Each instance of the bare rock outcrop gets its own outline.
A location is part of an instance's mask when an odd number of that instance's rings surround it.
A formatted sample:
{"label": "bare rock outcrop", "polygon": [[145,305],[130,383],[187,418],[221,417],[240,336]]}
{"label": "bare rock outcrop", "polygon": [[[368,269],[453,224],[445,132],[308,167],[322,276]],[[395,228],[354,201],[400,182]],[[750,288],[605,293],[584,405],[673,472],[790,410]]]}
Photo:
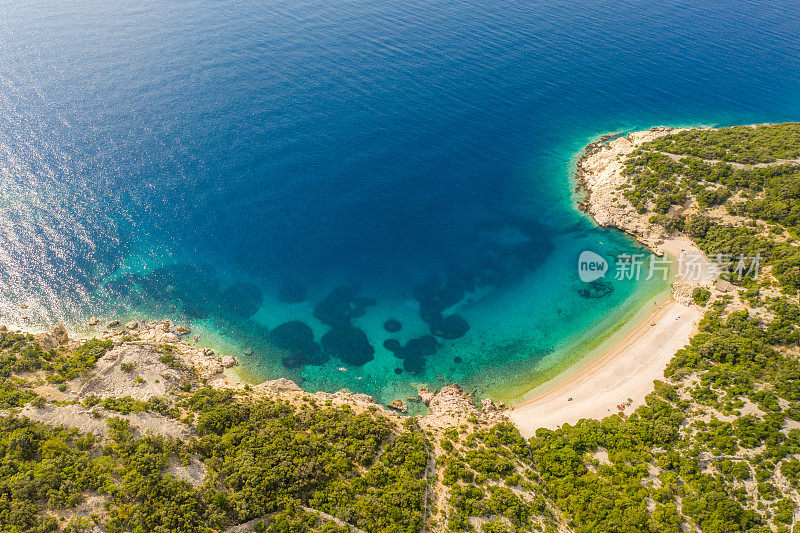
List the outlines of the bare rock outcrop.
{"label": "bare rock outcrop", "polygon": [[302,393],[303,389],[293,381],[285,378],[279,378],[271,381],[266,381],[255,386],[253,390],[265,389],[277,392],[298,392]]}
{"label": "bare rock outcrop", "polygon": [[169,363],[157,346],[150,343],[142,343],[126,342],[110,350],[98,361],[94,372],[83,384],[78,393],[79,398],[94,395],[101,397],[120,397],[129,396],[137,400],[145,401],[153,397],[161,397],[167,394],[169,390],[191,381],[193,377],[188,369]]}
{"label": "bare rock outcrop", "polygon": [[68,333],[65,326],[61,323],[57,323],[52,330],[51,335],[56,341],[59,345],[63,345],[67,343],[69,339]]}
{"label": "bare rock outcrop", "polygon": [[150,411],[125,414],[106,410],[98,406],[88,409],[81,405],[77,404],[55,405],[49,404],[39,408],[28,405],[21,409],[20,415],[35,421],[54,426],[61,426],[75,429],[104,437],[108,436],[108,419],[114,417],[122,418],[129,421],[135,436],[142,436],[151,433],[185,440],[195,434],[191,427],[176,420]]}
{"label": "bare rock outcrop", "polygon": [[686,305],[691,305],[693,301],[692,297],[694,289],[697,285],[694,283],[684,280],[678,280],[672,283],[672,294],[674,299],[679,303]]}
{"label": "bare rock outcrop", "polygon": [[649,224],[649,215],[641,215],[618,189],[628,181],[628,177],[623,174],[625,157],[643,143],[671,133],[676,133],[683,130],[671,128],[653,128],[652,130],[637,132],[609,141],[602,140],[590,145],[578,164],[579,187],[584,188],[587,195],[586,202],[581,205],[600,226],[617,228],[635,237],[651,249],[656,250],[668,235],[660,225]]}
{"label": "bare rock outcrop", "polygon": [[333,394],[322,392],[315,393],[316,396],[325,399],[332,399],[341,402],[352,404],[374,405],[376,402],[372,396],[362,393],[355,393],[348,391],[339,391]]}
{"label": "bare rock outcrop", "polygon": [[51,334],[47,333],[40,333],[35,336],[36,342],[38,342],[42,349],[46,351],[53,350],[59,346],[58,342]]}
{"label": "bare rock outcrop", "polygon": [[420,389],[418,392],[418,396],[425,405],[429,405],[432,399],[436,396],[435,392],[425,389]]}
{"label": "bare rock outcrop", "polygon": [[485,414],[497,412],[499,408],[495,404],[493,400],[489,398],[486,398],[481,401],[481,412]]}
{"label": "bare rock outcrop", "polygon": [[399,411],[403,413],[407,412],[407,405],[403,401],[399,399],[395,399],[386,406],[390,408]]}
{"label": "bare rock outcrop", "polygon": [[491,423],[503,421],[506,417],[502,410],[490,399],[482,400],[482,410],[478,409],[474,402],[473,397],[457,384],[453,384],[444,387],[432,397],[429,403],[430,414],[421,418],[421,422],[430,427],[441,428],[454,427],[472,421],[487,422]]}
{"label": "bare rock outcrop", "polygon": [[478,413],[476,408],[466,391],[457,384],[453,384],[444,387],[430,400],[429,407],[432,415],[439,416],[472,416]]}

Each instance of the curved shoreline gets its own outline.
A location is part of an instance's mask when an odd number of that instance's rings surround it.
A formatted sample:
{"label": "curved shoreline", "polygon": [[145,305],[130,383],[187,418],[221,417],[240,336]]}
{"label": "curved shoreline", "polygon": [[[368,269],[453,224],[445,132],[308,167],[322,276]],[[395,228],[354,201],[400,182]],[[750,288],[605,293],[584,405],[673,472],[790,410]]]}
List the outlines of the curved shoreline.
{"label": "curved shoreline", "polygon": [[[553,429],[564,423],[573,424],[582,418],[602,418],[617,411],[615,407],[632,399],[629,410],[641,404],[675,352],[687,343],[700,316],[699,310],[686,305],[686,289],[691,287],[684,283],[679,292],[673,284],[673,299],[665,303],[656,312],[646,312],[653,301],[653,296],[630,303],[627,312],[593,339],[590,334],[575,350],[583,353],[570,358],[572,363],[554,369],[547,381],[527,382],[528,390],[522,389],[517,397],[523,399],[506,415],[516,424],[523,435],[530,436],[540,427]],[[683,247],[694,247],[688,239],[667,239],[631,208],[617,201],[621,165],[620,157],[634,149],[638,143],[678,130],[659,128],[624,136],[616,134],[602,137],[588,146],[577,162],[578,184],[588,193],[586,202],[578,205],[601,227],[613,227],[635,238],[659,256],[665,254],[676,257]],[[249,380],[243,367],[225,368],[219,375],[222,386],[235,388],[259,382]]]}
{"label": "curved shoreline", "polygon": [[618,187],[627,180],[621,173],[624,157],[643,142],[681,130],[670,128],[655,128],[622,136],[618,134],[604,135],[587,146],[578,161],[576,192],[586,191],[585,200],[577,202],[579,210],[586,212],[598,226],[615,228],[633,237],[657,255],[666,256],[675,261],[687,250],[703,258],[703,276],[697,280],[676,277],[672,289],[672,298],[653,312],[647,312],[644,306],[629,323],[634,329],[628,329],[622,338],[612,336],[586,355],[582,360],[555,377],[531,389],[508,415],[525,437],[532,436],[538,428],[555,429],[563,424],[574,424],[584,418],[600,419],[620,411],[620,404],[629,411],[643,404],[645,396],[653,390],[653,381],[663,377],[663,371],[675,353],[689,342],[702,315],[701,311],[691,304],[691,291],[695,286],[710,285],[715,276],[706,257],[687,238],[669,238],[619,197]]}
{"label": "curved shoreline", "polygon": [[611,347],[604,346],[600,349],[601,355],[593,359],[589,365],[574,372],[568,371],[531,391],[533,398],[518,406],[509,413],[509,417],[518,427],[523,436],[530,438],[538,428],[555,429],[563,424],[574,424],[584,418],[601,419],[620,410],[616,407],[631,400],[625,410],[634,410],[644,403],[644,397],[653,390],[653,381],[662,377],[664,369],[676,351],[683,347],[695,329],[701,313],[695,308],[670,300],[654,312],[646,316],[644,321],[621,340],[615,341]]}

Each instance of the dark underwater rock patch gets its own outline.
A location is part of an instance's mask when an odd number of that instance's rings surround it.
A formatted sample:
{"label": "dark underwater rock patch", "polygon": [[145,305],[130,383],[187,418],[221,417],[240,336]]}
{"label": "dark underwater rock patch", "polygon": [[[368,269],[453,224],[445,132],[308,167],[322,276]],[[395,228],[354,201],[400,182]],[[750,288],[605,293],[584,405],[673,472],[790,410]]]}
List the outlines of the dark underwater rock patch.
{"label": "dark underwater rock patch", "polygon": [[421,285],[414,288],[413,295],[420,305],[420,316],[422,320],[429,323],[440,319],[442,311],[461,301],[466,291],[467,286],[462,279],[454,279],[443,281],[435,278],[431,278]]}
{"label": "dark underwater rock patch", "polygon": [[313,313],[316,318],[322,322],[335,328],[342,328],[350,326],[353,318],[364,316],[366,307],[375,306],[375,301],[371,299],[358,296],[358,288],[343,286],[335,289],[322,301],[316,305]]}
{"label": "dark underwater rock patch", "polygon": [[423,372],[425,367],[425,360],[422,356],[418,355],[410,355],[403,358],[403,366],[404,370],[413,374],[417,375]]}
{"label": "dark underwater rock patch", "polygon": [[[419,374],[424,370],[427,357],[434,355],[440,346],[436,338],[430,335],[426,335],[421,337],[409,340],[406,345],[397,350],[392,350],[395,356],[403,360],[403,366],[405,370],[414,374]],[[400,346],[398,341],[397,346]]]}
{"label": "dark underwater rock patch", "polygon": [[[513,217],[511,219],[488,224],[485,230],[491,234],[479,240],[469,252],[469,256],[455,269],[448,272],[441,278],[434,277],[415,287],[413,291],[414,298],[419,302],[420,318],[430,325],[437,324],[437,329],[446,335],[463,335],[466,331],[457,331],[455,326],[463,330],[464,322],[454,320],[451,324],[439,324],[446,319],[443,315],[447,309],[463,300],[465,296],[480,287],[500,287],[521,281],[525,276],[545,262],[554,248],[552,243],[544,236],[548,232],[535,222]],[[504,238],[501,234],[506,230],[512,233],[516,232],[516,238]],[[447,332],[453,325],[452,333]]]}
{"label": "dark underwater rock patch", "polygon": [[182,311],[185,316],[190,319],[199,320],[204,319],[210,316],[209,306],[207,305],[191,303],[186,303],[182,305]]}
{"label": "dark underwater rock patch", "polygon": [[111,296],[124,296],[129,294],[131,290],[136,284],[136,278],[132,275],[128,274],[116,279],[107,281],[103,286],[103,290]]}
{"label": "dark underwater rock patch", "polygon": [[388,319],[384,324],[384,328],[387,332],[392,333],[396,333],[402,329],[402,324],[398,320],[394,319]]}
{"label": "dark underwater rock patch", "polygon": [[218,292],[219,282],[212,268],[207,265],[178,264],[159,268],[138,278],[138,283],[147,293],[154,297],[185,300],[200,296],[203,300]]}
{"label": "dark underwater rock patch", "polygon": [[470,328],[470,327],[466,320],[460,316],[453,314],[432,322],[430,324],[431,333],[435,336],[450,340],[457,339],[465,335]]}
{"label": "dark underwater rock patch", "polygon": [[427,356],[434,355],[440,346],[437,340],[432,335],[427,335],[409,340],[404,348],[406,355],[411,354],[418,354],[421,356]]}
{"label": "dark underwater rock patch", "polygon": [[597,279],[589,283],[586,283],[578,289],[578,294],[582,297],[588,299],[595,299],[604,297],[613,293],[614,288],[612,283],[601,279]]}
{"label": "dark underwater rock patch", "polygon": [[204,318],[212,314],[215,299],[219,290],[219,281],[212,267],[205,265],[183,264],[175,264],[156,269],[146,274],[139,275],[133,274],[125,277],[123,286],[133,291],[134,285],[141,289],[142,295],[153,301],[171,304],[192,318]]}
{"label": "dark underwater rock patch", "polygon": [[307,291],[305,286],[296,281],[290,280],[286,280],[282,285],[279,292],[279,302],[289,304],[304,302],[307,298]]}
{"label": "dark underwater rock patch", "polygon": [[322,347],[326,354],[337,358],[348,364],[358,366],[362,365],[374,359],[374,348],[370,345],[365,333],[360,329],[350,326],[345,326],[335,328],[326,333],[321,339]]}
{"label": "dark underwater rock patch", "polygon": [[384,341],[383,346],[386,349],[392,352],[397,352],[402,350],[402,346],[398,340],[394,339],[388,339]]}
{"label": "dark underwater rock patch", "polygon": [[296,368],[306,365],[320,366],[327,361],[327,357],[322,351],[319,344],[315,342],[311,328],[303,322],[295,320],[279,325],[268,334],[268,342],[277,350],[283,354],[282,363],[288,368]]}
{"label": "dark underwater rock patch", "polygon": [[263,295],[258,286],[248,282],[240,282],[227,287],[220,292],[218,298],[218,302],[222,311],[238,318],[248,318],[257,312],[263,302]]}
{"label": "dark underwater rock patch", "polygon": [[[144,274],[135,273],[127,274],[107,282],[101,287],[107,297],[119,298],[126,297],[129,305],[154,304],[165,305],[192,318],[205,318],[211,311],[210,301],[218,289],[218,283],[212,269],[205,265],[177,264],[159,268]],[[183,309],[189,307],[189,314]],[[192,313],[195,308],[197,312]]]}
{"label": "dark underwater rock patch", "polygon": [[472,270],[475,274],[475,281],[478,286],[492,286],[499,287],[520,281],[529,273],[545,261],[553,249],[553,245],[547,241],[537,239],[533,241],[518,243],[511,245],[491,244],[486,246],[479,255],[477,261]]}

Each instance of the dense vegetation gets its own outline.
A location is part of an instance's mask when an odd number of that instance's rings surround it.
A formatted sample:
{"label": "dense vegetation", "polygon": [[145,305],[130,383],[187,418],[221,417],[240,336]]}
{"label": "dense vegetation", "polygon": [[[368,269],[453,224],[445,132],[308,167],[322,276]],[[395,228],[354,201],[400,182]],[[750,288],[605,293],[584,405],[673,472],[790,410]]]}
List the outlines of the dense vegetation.
{"label": "dense vegetation", "polygon": [[[346,407],[293,408],[281,402],[236,400],[230,391],[222,392],[206,388],[185,399],[179,406],[196,416],[197,438],[188,442],[160,437],[135,437],[127,420],[109,418],[109,440],[103,443],[92,435],[52,428],[10,415],[0,418],[0,531],[55,531],[62,524],[44,511],[71,508],[93,492],[103,497],[104,505],[90,519],[110,531],[223,531],[227,526],[257,519],[263,531],[339,531],[341,527],[320,518],[319,511],[342,517],[350,523],[371,531],[404,532],[419,531],[423,525],[428,442],[412,419],[399,429],[384,417],[369,413],[358,414]],[[205,481],[197,487],[168,473],[173,469],[192,466],[205,470]]]}
{"label": "dense vegetation", "polygon": [[[740,257],[760,257],[761,266],[772,266],[774,275],[785,291],[794,294],[800,289],[800,250],[797,245],[800,232],[800,127],[797,123],[769,126],[728,128],[720,130],[691,130],[662,137],[644,144],[632,153],[626,162],[625,173],[631,178],[622,194],[642,213],[652,212],[651,222],[662,225],[669,231],[682,232],[693,238],[710,257],[722,259],[732,269],[736,269]],[[681,213],[687,205],[694,211],[687,215]]]}
{"label": "dense vegetation", "polygon": [[60,349],[43,350],[32,335],[2,331],[0,335],[0,409],[22,406],[36,397],[29,389],[26,381],[13,376],[13,374],[23,374],[41,370],[46,372],[46,379],[53,383],[60,383],[86,374],[105,353],[111,347],[111,343],[106,341],[90,340],[74,351],[67,351]]}
{"label": "dense vegetation", "polygon": [[742,126],[729,127],[716,130],[690,130],[662,137],[649,143],[653,149],[680,155],[689,155],[698,158],[747,164],[770,163],[780,159],[800,159],[800,123],[786,123],[774,125]]}

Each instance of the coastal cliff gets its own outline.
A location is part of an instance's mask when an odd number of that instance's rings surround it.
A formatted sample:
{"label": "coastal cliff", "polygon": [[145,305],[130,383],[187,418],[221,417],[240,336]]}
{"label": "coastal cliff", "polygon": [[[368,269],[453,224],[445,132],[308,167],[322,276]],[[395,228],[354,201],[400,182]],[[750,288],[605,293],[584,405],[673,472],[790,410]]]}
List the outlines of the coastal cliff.
{"label": "coastal cliff", "polygon": [[578,192],[583,193],[585,198],[578,204],[599,226],[616,228],[634,237],[640,242],[655,252],[660,253],[660,246],[668,236],[663,229],[649,222],[649,214],[640,212],[623,196],[621,188],[627,183],[628,179],[624,172],[626,157],[642,144],[666,135],[685,131],[685,129],[658,127],[650,130],[635,132],[624,135],[605,136],[587,146],[577,164],[576,175]]}

